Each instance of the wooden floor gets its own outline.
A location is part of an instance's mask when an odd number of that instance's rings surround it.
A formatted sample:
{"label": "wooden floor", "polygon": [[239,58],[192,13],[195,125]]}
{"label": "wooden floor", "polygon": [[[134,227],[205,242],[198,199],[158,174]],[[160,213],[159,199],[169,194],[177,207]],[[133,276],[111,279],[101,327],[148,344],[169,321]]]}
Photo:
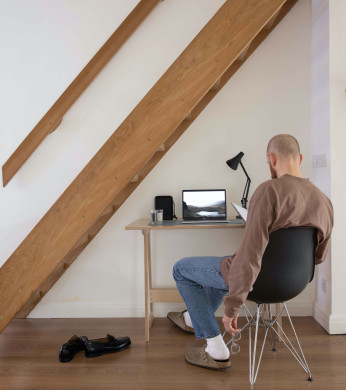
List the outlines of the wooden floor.
{"label": "wooden floor", "polygon": [[[144,319],[38,319],[14,320],[0,336],[0,389],[22,390],[27,389],[44,390],[65,389],[107,389],[200,390],[249,389],[248,374],[248,335],[247,331],[239,343],[241,347],[240,353],[232,356],[232,367],[224,371],[212,371],[189,365],[184,360],[185,353],[189,347],[201,343],[196,341],[194,335],[184,333],[163,317],[154,321],[149,344],[144,343]],[[269,344],[266,346],[255,389],[333,390],[346,389],[346,336],[330,336],[310,317],[297,317],[293,319],[315,382],[307,382],[307,375],[281,343],[276,353],[272,352]],[[58,360],[59,347],[74,334],[95,338],[104,337],[107,332],[115,336],[131,336],[132,347],[119,353],[88,359],[80,352],[71,362],[62,364]],[[283,329],[287,329],[285,321]]]}

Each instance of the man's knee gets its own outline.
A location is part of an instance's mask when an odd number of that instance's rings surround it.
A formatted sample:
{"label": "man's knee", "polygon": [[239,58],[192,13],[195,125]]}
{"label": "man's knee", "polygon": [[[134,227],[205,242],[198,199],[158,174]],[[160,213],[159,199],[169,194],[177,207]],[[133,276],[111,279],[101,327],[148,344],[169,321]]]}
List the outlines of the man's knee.
{"label": "man's knee", "polygon": [[173,267],[173,277],[175,281],[178,281],[184,279],[184,278],[181,273],[181,270],[189,260],[189,258],[182,258],[182,259],[176,262]]}

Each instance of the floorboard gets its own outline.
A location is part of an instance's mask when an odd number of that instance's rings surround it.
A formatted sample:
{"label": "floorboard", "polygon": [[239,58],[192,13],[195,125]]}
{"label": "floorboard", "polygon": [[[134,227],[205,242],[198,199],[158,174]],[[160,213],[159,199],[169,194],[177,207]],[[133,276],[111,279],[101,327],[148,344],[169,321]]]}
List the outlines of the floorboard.
{"label": "floorboard", "polygon": [[[190,346],[201,344],[194,336],[183,332],[164,318],[155,319],[151,331],[149,344],[144,343],[144,319],[136,318],[119,319],[15,319],[0,336],[0,389],[19,390],[91,389],[150,390],[183,390],[249,389],[248,358],[248,332],[239,341],[241,348],[240,354],[232,355],[232,367],[224,371],[207,370],[189,365],[184,359],[185,353]],[[280,342],[276,353],[271,351],[270,344],[266,346],[255,389],[260,390],[292,389],[297,390],[346,390],[346,335],[330,336],[312,317],[297,317],[293,319],[304,350],[314,381],[309,383],[304,371]],[[97,338],[104,337],[107,332],[115,336],[130,336],[132,341],[131,348],[118,353],[89,359],[81,352],[70,363],[60,363],[58,359],[59,347],[74,334]],[[284,329],[288,329],[286,325],[284,318]]]}

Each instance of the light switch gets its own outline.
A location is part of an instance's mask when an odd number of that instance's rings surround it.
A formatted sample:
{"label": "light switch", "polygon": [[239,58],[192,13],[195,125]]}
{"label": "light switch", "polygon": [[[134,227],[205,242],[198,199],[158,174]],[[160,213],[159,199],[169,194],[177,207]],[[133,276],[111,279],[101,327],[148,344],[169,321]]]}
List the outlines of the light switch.
{"label": "light switch", "polygon": [[318,168],[322,167],[326,167],[326,154],[322,154],[320,155],[316,155],[316,167]]}

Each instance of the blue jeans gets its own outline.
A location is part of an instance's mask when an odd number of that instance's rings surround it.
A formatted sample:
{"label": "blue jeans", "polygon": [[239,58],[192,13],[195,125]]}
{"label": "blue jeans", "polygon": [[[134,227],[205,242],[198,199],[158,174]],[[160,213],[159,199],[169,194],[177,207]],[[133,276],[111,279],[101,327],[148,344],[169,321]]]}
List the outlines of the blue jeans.
{"label": "blue jeans", "polygon": [[204,339],[214,337],[220,334],[220,329],[214,314],[222,302],[224,296],[228,294],[228,288],[221,274],[220,263],[223,257],[188,257],[176,262],[173,268],[173,276],[180,294],[185,302],[192,321],[197,339]]}

